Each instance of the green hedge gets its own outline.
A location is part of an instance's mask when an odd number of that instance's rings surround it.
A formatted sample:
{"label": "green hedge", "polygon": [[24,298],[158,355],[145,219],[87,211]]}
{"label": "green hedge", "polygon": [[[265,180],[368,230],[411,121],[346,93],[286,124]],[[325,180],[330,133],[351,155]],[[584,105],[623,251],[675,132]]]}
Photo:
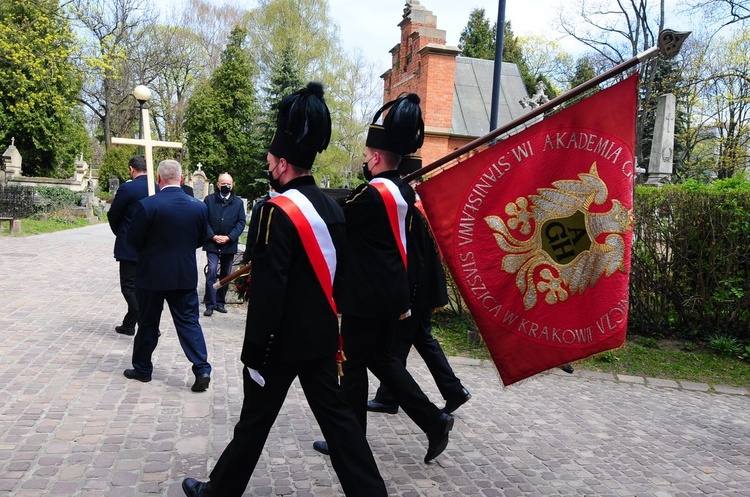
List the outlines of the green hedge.
{"label": "green hedge", "polygon": [[709,186],[692,183],[660,188],[638,187],[636,191],[634,213],[636,220],[634,236],[630,291],[630,330],[640,335],[689,337],[704,339],[717,335],[732,337],[745,341],[750,339],[750,182],[734,178],[717,182]]}

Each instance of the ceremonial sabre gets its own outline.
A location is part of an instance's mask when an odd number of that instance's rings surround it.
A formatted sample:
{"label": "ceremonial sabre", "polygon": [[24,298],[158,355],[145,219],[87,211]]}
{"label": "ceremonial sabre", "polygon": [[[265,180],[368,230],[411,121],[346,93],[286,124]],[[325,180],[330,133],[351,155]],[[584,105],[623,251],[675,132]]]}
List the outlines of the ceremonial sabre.
{"label": "ceremonial sabre", "polygon": [[230,283],[236,279],[249,273],[252,263],[248,263],[247,265],[241,267],[213,284],[213,288],[217,289]]}

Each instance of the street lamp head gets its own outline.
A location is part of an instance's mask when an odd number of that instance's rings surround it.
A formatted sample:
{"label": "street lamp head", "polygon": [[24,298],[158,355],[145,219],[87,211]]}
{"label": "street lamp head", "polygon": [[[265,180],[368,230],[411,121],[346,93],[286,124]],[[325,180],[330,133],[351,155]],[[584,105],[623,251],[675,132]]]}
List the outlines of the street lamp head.
{"label": "street lamp head", "polygon": [[134,88],[133,95],[136,99],[141,105],[150,100],[151,96],[151,92],[147,86],[143,85],[139,85]]}

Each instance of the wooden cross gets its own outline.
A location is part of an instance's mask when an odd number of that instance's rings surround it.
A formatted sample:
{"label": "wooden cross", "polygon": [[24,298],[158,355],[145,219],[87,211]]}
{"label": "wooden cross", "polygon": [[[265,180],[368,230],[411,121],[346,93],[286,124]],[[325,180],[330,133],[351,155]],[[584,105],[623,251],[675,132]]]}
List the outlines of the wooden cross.
{"label": "wooden cross", "polygon": [[153,147],[180,148],[184,147],[181,142],[172,142],[153,140],[151,139],[149,115],[148,109],[143,108],[141,117],[143,124],[143,134],[144,138],[138,139],[111,137],[111,143],[116,144],[136,145],[144,147],[145,153],[145,159],[147,167],[147,172],[148,192],[150,196],[155,194],[155,188],[154,186],[155,180],[153,164]]}

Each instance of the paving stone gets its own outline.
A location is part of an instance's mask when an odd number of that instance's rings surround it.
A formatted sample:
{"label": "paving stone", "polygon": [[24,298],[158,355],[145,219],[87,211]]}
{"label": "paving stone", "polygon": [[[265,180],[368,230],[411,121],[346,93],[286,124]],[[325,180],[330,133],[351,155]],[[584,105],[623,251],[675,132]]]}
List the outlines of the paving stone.
{"label": "paving stone", "polygon": [[[0,268],[12,267],[0,280],[5,306],[0,325],[0,379],[5,387],[0,402],[0,494],[21,497],[72,495],[79,497],[184,496],[179,484],[187,476],[205,479],[230,439],[242,405],[241,349],[246,305],[230,305],[228,314],[201,319],[214,369],[210,389],[199,395],[188,390],[194,380],[167,312],[163,318],[152,383],[145,384],[124,379],[122,371],[130,367],[133,339],[113,332],[126,307],[119,291],[117,262],[111,257],[114,238],[105,224],[56,233],[31,237],[0,237]],[[750,449],[746,443],[750,417],[747,389],[576,370],[572,375],[556,370],[504,389],[490,361],[450,357],[451,365],[474,397],[457,411],[448,449],[431,464],[422,463],[427,438],[404,413],[368,415],[368,438],[391,497],[521,496],[651,497],[750,496]],[[329,459],[312,450],[312,442],[322,435],[298,384],[294,382],[244,496],[326,497],[343,495]],[[444,403],[420,357],[409,357],[409,369],[428,395],[440,407]],[[10,253],[29,253],[35,257],[10,257]]]}

